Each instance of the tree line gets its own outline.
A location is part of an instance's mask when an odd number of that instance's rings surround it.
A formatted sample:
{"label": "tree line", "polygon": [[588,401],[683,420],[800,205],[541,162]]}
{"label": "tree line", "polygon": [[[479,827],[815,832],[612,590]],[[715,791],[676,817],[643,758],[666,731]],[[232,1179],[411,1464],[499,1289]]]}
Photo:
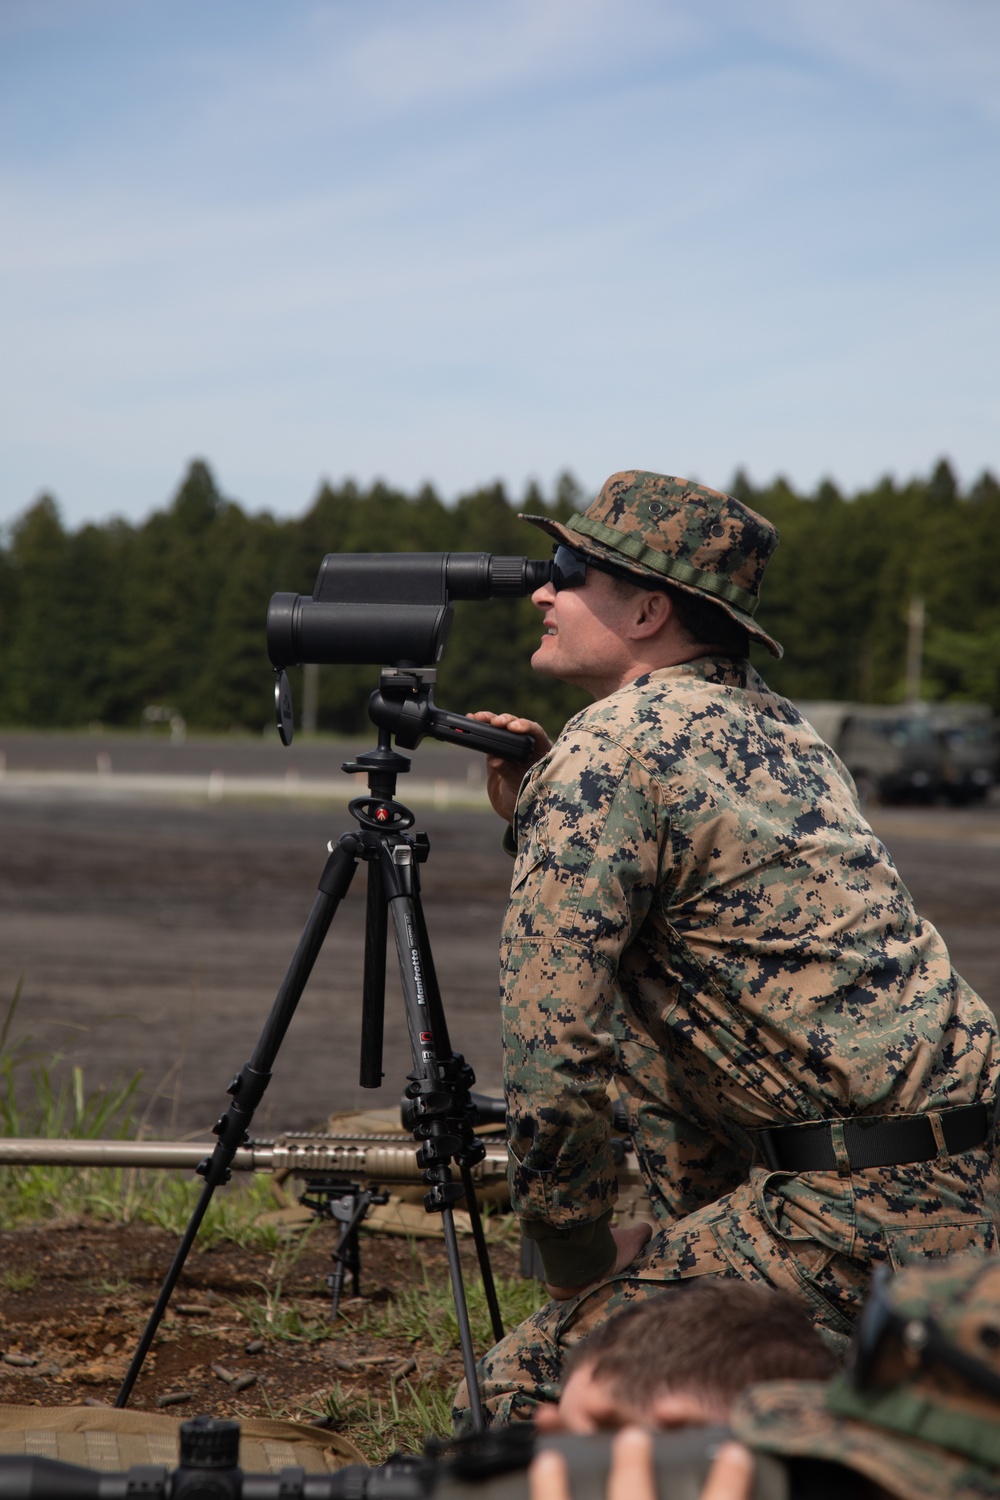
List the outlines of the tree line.
{"label": "tree line", "polygon": [[[534,485],[516,502],[496,483],[446,504],[429,485],[409,495],[385,485],[324,484],[304,516],[292,519],[249,513],[221,494],[206,463],[194,461],[169,506],[137,526],[120,519],[67,531],[54,498],[43,495],[8,528],[0,546],[0,724],[71,728],[91,724],[137,728],[150,705],[172,708],[194,729],[259,731],[271,722],[272,682],[264,631],[268,599],[277,589],[311,594],[321,559],[328,552],[445,551],[550,556],[549,539],[516,518],[519,510],[564,519],[590,501],[567,473],[547,498]],[[755,659],[772,686],[791,697],[895,702],[905,693],[908,610],[920,599],[926,614],[921,692],[928,700],[961,699],[1000,705],[1000,485],[987,471],[963,493],[946,461],[928,477],[899,484],[890,479],[849,497],[828,481],[810,495],[797,494],[783,478],[759,488],[738,472],[729,491],[777,523],[782,539],[766,573],[759,619],[786,647],[780,663],[755,648]],[[554,730],[585,701],[575,689],[533,676],[528,661],[539,635],[539,612],[526,599],[458,603],[435,700],[456,712],[482,707],[515,708]],[[374,666],[323,666],[317,671],[316,718],[318,729],[361,734],[370,728],[365,705],[379,673]],[[301,672],[291,673],[297,704],[302,702]]]}

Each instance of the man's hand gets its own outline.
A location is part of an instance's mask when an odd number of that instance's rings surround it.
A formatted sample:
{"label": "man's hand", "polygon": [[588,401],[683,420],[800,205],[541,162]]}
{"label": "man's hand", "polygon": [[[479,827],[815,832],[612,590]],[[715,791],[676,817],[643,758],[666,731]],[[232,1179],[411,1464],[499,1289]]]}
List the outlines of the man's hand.
{"label": "man's hand", "polygon": [[[494,809],[505,822],[512,823],[520,785],[529,763],[508,761],[498,756],[488,756],[486,760],[487,770],[487,793]],[[544,729],[536,722],[507,713],[497,714],[483,710],[467,715],[471,719],[517,733],[529,734],[534,737],[534,753],[531,764],[542,758],[551,747],[552,743]]]}
{"label": "man's hand", "polygon": [[[605,1500],[654,1500],[658,1492],[653,1457],[653,1439],[651,1433],[640,1427],[631,1426],[621,1429],[614,1438]],[[736,1442],[727,1442],[718,1450],[701,1493],[701,1500],[750,1500],[753,1477],[753,1459],[749,1450]],[[528,1470],[529,1500],[571,1500],[569,1477],[566,1461],[560,1453],[550,1450],[540,1452],[533,1460]]]}
{"label": "man's hand", "polygon": [[[653,1460],[652,1434],[643,1428],[631,1426],[620,1430],[613,1438],[605,1500],[656,1500],[658,1490]],[[572,1500],[568,1466],[562,1454],[552,1450],[543,1450],[534,1457],[528,1469],[529,1500]],[[713,1500],[744,1500],[737,1491],[731,1497],[721,1491]]]}
{"label": "man's hand", "polygon": [[636,1258],[652,1236],[652,1227],[647,1223],[641,1222],[631,1226],[612,1229],[611,1233],[617,1247],[617,1254],[613,1266],[597,1280],[577,1287],[567,1288],[554,1286],[546,1282],[546,1291],[553,1300],[567,1300],[580,1294],[625,1270]]}
{"label": "man's hand", "polygon": [[728,1441],[718,1451],[702,1491],[701,1500],[750,1500],[754,1475],[754,1463],[751,1451],[742,1444],[734,1441]]}

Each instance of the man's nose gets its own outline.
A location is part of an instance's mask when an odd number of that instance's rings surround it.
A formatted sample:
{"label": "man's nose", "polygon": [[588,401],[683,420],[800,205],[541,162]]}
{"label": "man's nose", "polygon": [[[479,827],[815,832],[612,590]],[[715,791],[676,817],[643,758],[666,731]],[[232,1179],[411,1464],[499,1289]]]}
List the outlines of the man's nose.
{"label": "man's nose", "polygon": [[556,591],[549,579],[531,594],[532,603],[538,608],[544,610],[548,608],[555,601]]}

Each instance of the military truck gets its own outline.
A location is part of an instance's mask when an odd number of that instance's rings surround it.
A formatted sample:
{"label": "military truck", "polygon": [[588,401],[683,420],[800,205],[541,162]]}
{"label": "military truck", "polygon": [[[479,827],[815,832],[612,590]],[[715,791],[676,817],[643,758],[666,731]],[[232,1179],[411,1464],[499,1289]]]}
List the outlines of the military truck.
{"label": "military truck", "polygon": [[881,705],[826,701],[807,701],[796,705],[816,730],[838,754],[853,776],[862,805],[897,801],[948,802],[957,806],[983,800],[994,782],[997,759],[997,725],[988,705],[954,703]]}

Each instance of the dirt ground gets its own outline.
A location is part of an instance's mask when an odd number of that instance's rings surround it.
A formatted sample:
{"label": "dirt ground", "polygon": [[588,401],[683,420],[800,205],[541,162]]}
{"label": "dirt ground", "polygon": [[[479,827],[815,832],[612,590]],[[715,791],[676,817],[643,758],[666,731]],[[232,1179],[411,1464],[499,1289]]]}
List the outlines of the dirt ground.
{"label": "dirt ground", "polygon": [[[0,782],[0,1018],[19,980],[23,992],[14,1035],[30,1034],[37,1055],[83,1066],[87,1090],[144,1072],[141,1128],[148,1134],[203,1138],[227,1102],[224,1087],[253,1049],[312,902],[329,841],[351,826],[343,798],[210,800],[203,789],[158,796],[101,785],[25,786],[12,773],[26,763],[91,773],[103,747],[88,738],[0,738],[8,774]],[[270,1257],[229,1248],[205,1251],[196,1246],[166,1327],[130,1404],[150,1407],[166,1396],[185,1396],[177,1414],[317,1416],[332,1387],[389,1401],[393,1373],[417,1358],[407,1378],[445,1389],[460,1377],[458,1355],[442,1359],[402,1339],[373,1342],[344,1325],[308,1342],[267,1339],[258,1350],[252,1326],[231,1305],[268,1285]],[[65,1404],[112,1399],[174,1250],[171,1239],[141,1225],[106,1229],[73,1223],[40,1231],[9,1230],[0,1237],[0,1401]],[[489,811],[454,805],[471,785],[465,762],[431,748],[421,766],[436,792],[411,799],[432,846],[423,874],[424,904],[453,1045],[470,1059],[485,1093],[500,1088],[496,955],[510,866],[499,848],[499,824]],[[254,1134],[317,1128],[332,1111],[395,1105],[411,1063],[401,1002],[393,984],[386,1000],[385,1083],[373,1094],[357,1085],[365,897],[362,871],[340,909],[283,1046]],[[947,939],[956,966],[996,1010],[1000,1001],[1000,938],[996,918],[1000,880],[1000,804],[975,809],[879,808],[871,815],[922,911]],[[104,749],[118,768],[283,776],[280,752],[220,744],[170,748],[115,741]],[[365,1306],[376,1306],[413,1281],[406,1244],[372,1236],[363,1240]],[[286,1279],[286,1292],[323,1312],[331,1239],[313,1241]],[[300,762],[302,777],[325,775],[341,756],[329,746]],[[439,1264],[441,1244],[424,1241],[420,1257]],[[503,1250],[498,1268],[513,1271],[513,1251]]]}
{"label": "dirt ground", "polygon": [[[367,1315],[378,1314],[416,1275],[407,1242],[396,1237],[364,1236],[361,1259],[361,1298],[354,1297],[347,1279],[342,1316],[332,1323],[326,1279],[336,1232],[327,1225],[282,1270],[271,1254],[222,1245],[206,1251],[196,1244],[129,1399],[130,1410],[161,1410],[180,1419],[201,1414],[240,1419],[276,1415],[330,1427],[357,1442],[371,1462],[382,1459],[394,1445],[391,1435],[372,1435],[368,1411],[391,1413],[394,1385],[399,1406],[413,1404],[408,1387],[450,1398],[463,1373],[459,1350],[437,1352],[427,1339],[382,1333],[375,1339],[360,1326]],[[177,1244],[169,1235],[145,1225],[97,1226],[65,1221],[42,1230],[22,1229],[4,1232],[0,1284],[0,1404],[52,1406],[113,1405]],[[447,1284],[447,1262],[441,1241],[419,1241],[418,1257],[436,1283]],[[496,1276],[515,1274],[514,1253],[503,1245],[491,1248],[491,1262]],[[288,1336],[279,1311],[294,1308],[306,1321],[307,1335]],[[279,1313],[271,1330],[261,1327],[260,1311],[270,1296]],[[469,1286],[479,1276],[473,1253],[463,1251],[464,1275]]]}

